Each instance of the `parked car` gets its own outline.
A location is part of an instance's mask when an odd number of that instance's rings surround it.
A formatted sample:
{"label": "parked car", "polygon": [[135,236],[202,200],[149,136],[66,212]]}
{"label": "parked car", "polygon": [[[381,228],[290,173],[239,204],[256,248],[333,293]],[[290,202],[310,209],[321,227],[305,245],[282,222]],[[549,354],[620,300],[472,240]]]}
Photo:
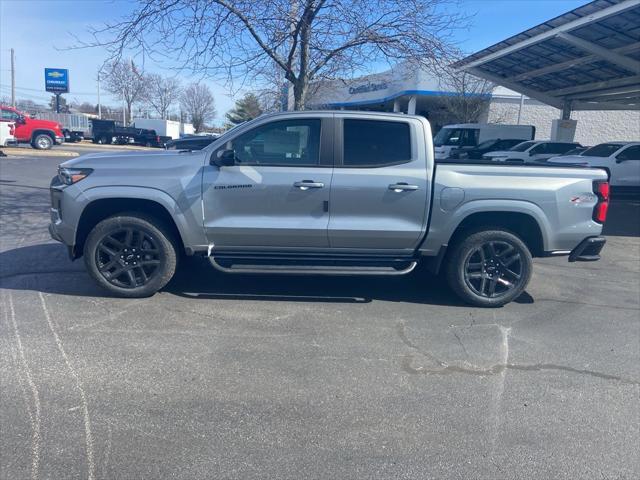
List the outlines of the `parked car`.
{"label": "parked car", "polygon": [[538,162],[543,162],[550,158],[561,154],[575,148],[580,147],[579,143],[572,142],[536,141],[527,141],[519,144],[507,150],[490,152],[483,155],[483,159],[501,162],[517,162],[521,163]]}
{"label": "parked car", "polygon": [[0,147],[5,146],[9,146],[17,143],[14,135],[15,129],[15,125],[12,123],[4,122],[0,122]]}
{"label": "parked car", "polygon": [[444,268],[449,285],[464,301],[477,306],[498,307],[516,298],[525,290],[533,270],[532,256],[569,255],[569,261],[596,261],[606,240],[600,236],[608,207],[607,173],[598,169],[510,165],[496,166],[447,163],[435,167],[429,121],[420,116],[366,112],[304,111],[264,115],[230,131],[202,150],[189,152],[165,151],[150,153],[130,152],[83,156],[63,163],[51,185],[51,236],[67,246],[72,259],[82,256],[93,280],[114,294],[126,297],[150,296],[167,284],[175,272],[177,258],[182,254],[207,256],[213,267],[225,273],[266,273],[350,275],[400,275],[410,273],[419,262],[435,273]]}
{"label": "parked car", "polygon": [[199,150],[203,149],[217,139],[220,136],[214,135],[206,135],[201,136],[191,136],[173,140],[168,141],[165,146],[166,149],[173,150],[191,150],[189,151]]}
{"label": "parked car", "polygon": [[611,187],[630,187],[635,188],[640,187],[640,142],[611,142],[597,145],[585,151],[578,155],[556,157],[549,159],[548,163],[561,165],[566,164],[576,164],[589,167],[595,167],[604,169],[609,176]]}
{"label": "parked car", "polygon": [[454,150],[467,147],[473,148],[486,141],[501,138],[509,138],[520,139],[520,141],[535,139],[535,127],[530,125],[514,125],[492,124],[467,123],[465,124],[456,124],[444,126],[435,136],[433,141],[436,160],[449,158]]}
{"label": "parked car", "polygon": [[0,105],[0,121],[5,122],[10,122],[15,124],[15,130],[14,135],[18,143],[30,143],[33,148],[40,149],[49,149],[56,144],[62,144],[64,141],[64,137],[60,123],[44,120],[34,119],[10,106]]}
{"label": "parked car", "polygon": [[450,158],[455,159],[482,159],[484,154],[494,151],[506,150],[518,144],[522,143],[522,139],[493,139],[481,143],[475,147],[463,147],[452,151]]}

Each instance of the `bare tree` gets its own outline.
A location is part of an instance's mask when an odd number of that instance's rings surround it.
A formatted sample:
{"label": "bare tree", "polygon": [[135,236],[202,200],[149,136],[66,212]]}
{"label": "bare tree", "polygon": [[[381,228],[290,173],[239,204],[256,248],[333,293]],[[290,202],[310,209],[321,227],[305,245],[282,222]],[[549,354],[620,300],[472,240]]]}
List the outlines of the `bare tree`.
{"label": "bare tree", "polygon": [[158,74],[148,74],[146,77],[148,86],[145,97],[146,102],[153,108],[162,119],[167,119],[170,108],[180,99],[182,89],[178,79],[171,77],[164,77]]}
{"label": "bare tree", "polygon": [[448,93],[444,98],[444,103],[447,110],[455,117],[455,121],[463,123],[473,122],[477,122],[482,113],[488,108],[491,94],[495,88],[494,84],[463,71],[458,71],[449,66],[440,69],[440,79],[441,89]]}
{"label": "bare tree", "polygon": [[315,80],[361,74],[369,67],[385,60],[389,62],[410,61],[423,66],[430,66],[439,58],[446,58],[452,49],[451,35],[454,28],[463,26],[465,19],[454,9],[446,9],[451,0],[310,0],[136,0],[137,7],[125,19],[91,30],[94,40],[79,46],[104,46],[113,58],[119,58],[126,50],[156,58],[173,57],[181,67],[205,76],[222,76],[231,81],[269,82],[275,65],[283,74],[284,80],[293,87],[294,108],[303,109],[310,83]]}
{"label": "bare tree", "polygon": [[[65,97],[60,94],[59,101],[59,113],[69,113],[69,106]],[[57,101],[56,99],[56,95],[51,95],[50,99],[48,104],[49,108],[52,112],[56,112],[56,105]]]}
{"label": "bare tree", "polygon": [[145,77],[138,69],[133,61],[124,61],[120,59],[110,63],[105,70],[104,76],[106,89],[120,100],[124,100],[126,107],[126,118],[131,122],[132,105],[138,102],[145,98],[147,85]]}
{"label": "bare tree", "polygon": [[86,101],[81,103],[75,101],[71,103],[71,107],[75,110],[81,113],[92,114],[96,114],[98,110],[96,105]]}
{"label": "bare tree", "polygon": [[206,123],[211,120],[216,116],[215,101],[212,93],[208,86],[200,83],[193,83],[186,87],[181,96],[180,101],[181,108],[189,117],[193,125],[196,132],[201,132],[204,128]]}

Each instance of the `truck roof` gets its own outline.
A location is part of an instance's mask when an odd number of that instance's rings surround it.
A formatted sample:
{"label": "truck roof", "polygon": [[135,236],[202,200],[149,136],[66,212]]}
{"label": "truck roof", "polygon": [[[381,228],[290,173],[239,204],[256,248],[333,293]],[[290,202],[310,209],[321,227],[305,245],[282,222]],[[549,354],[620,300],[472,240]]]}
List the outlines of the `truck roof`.
{"label": "truck roof", "polygon": [[300,115],[312,115],[317,114],[321,115],[336,114],[344,114],[375,117],[384,117],[395,116],[405,118],[409,118],[424,119],[425,117],[418,115],[412,115],[396,112],[380,112],[370,111],[348,110],[303,110],[301,111],[290,111],[267,113],[262,115],[261,117],[275,117],[282,116],[286,117]]}
{"label": "truck roof", "polygon": [[532,128],[532,125],[517,125],[509,124],[487,123],[462,123],[460,124],[454,124],[444,125],[443,128],[472,128],[480,126],[503,127],[513,127]]}

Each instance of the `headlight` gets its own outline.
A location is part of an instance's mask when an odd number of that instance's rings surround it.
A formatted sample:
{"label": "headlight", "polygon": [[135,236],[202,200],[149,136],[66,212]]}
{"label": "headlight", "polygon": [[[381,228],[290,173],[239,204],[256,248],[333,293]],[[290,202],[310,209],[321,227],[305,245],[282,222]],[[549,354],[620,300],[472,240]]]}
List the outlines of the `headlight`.
{"label": "headlight", "polygon": [[71,185],[76,183],[82,180],[88,176],[94,170],[90,169],[86,169],[70,168],[58,167],[58,177],[61,182],[66,185]]}

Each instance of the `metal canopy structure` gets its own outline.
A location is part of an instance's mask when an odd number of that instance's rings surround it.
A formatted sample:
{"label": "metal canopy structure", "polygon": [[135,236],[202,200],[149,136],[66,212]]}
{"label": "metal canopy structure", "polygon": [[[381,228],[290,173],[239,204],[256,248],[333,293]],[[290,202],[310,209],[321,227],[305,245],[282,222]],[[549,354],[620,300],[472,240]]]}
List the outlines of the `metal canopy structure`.
{"label": "metal canopy structure", "polygon": [[563,118],[567,118],[572,110],[640,110],[640,0],[596,0],[591,2],[456,62],[455,67],[563,110]]}

